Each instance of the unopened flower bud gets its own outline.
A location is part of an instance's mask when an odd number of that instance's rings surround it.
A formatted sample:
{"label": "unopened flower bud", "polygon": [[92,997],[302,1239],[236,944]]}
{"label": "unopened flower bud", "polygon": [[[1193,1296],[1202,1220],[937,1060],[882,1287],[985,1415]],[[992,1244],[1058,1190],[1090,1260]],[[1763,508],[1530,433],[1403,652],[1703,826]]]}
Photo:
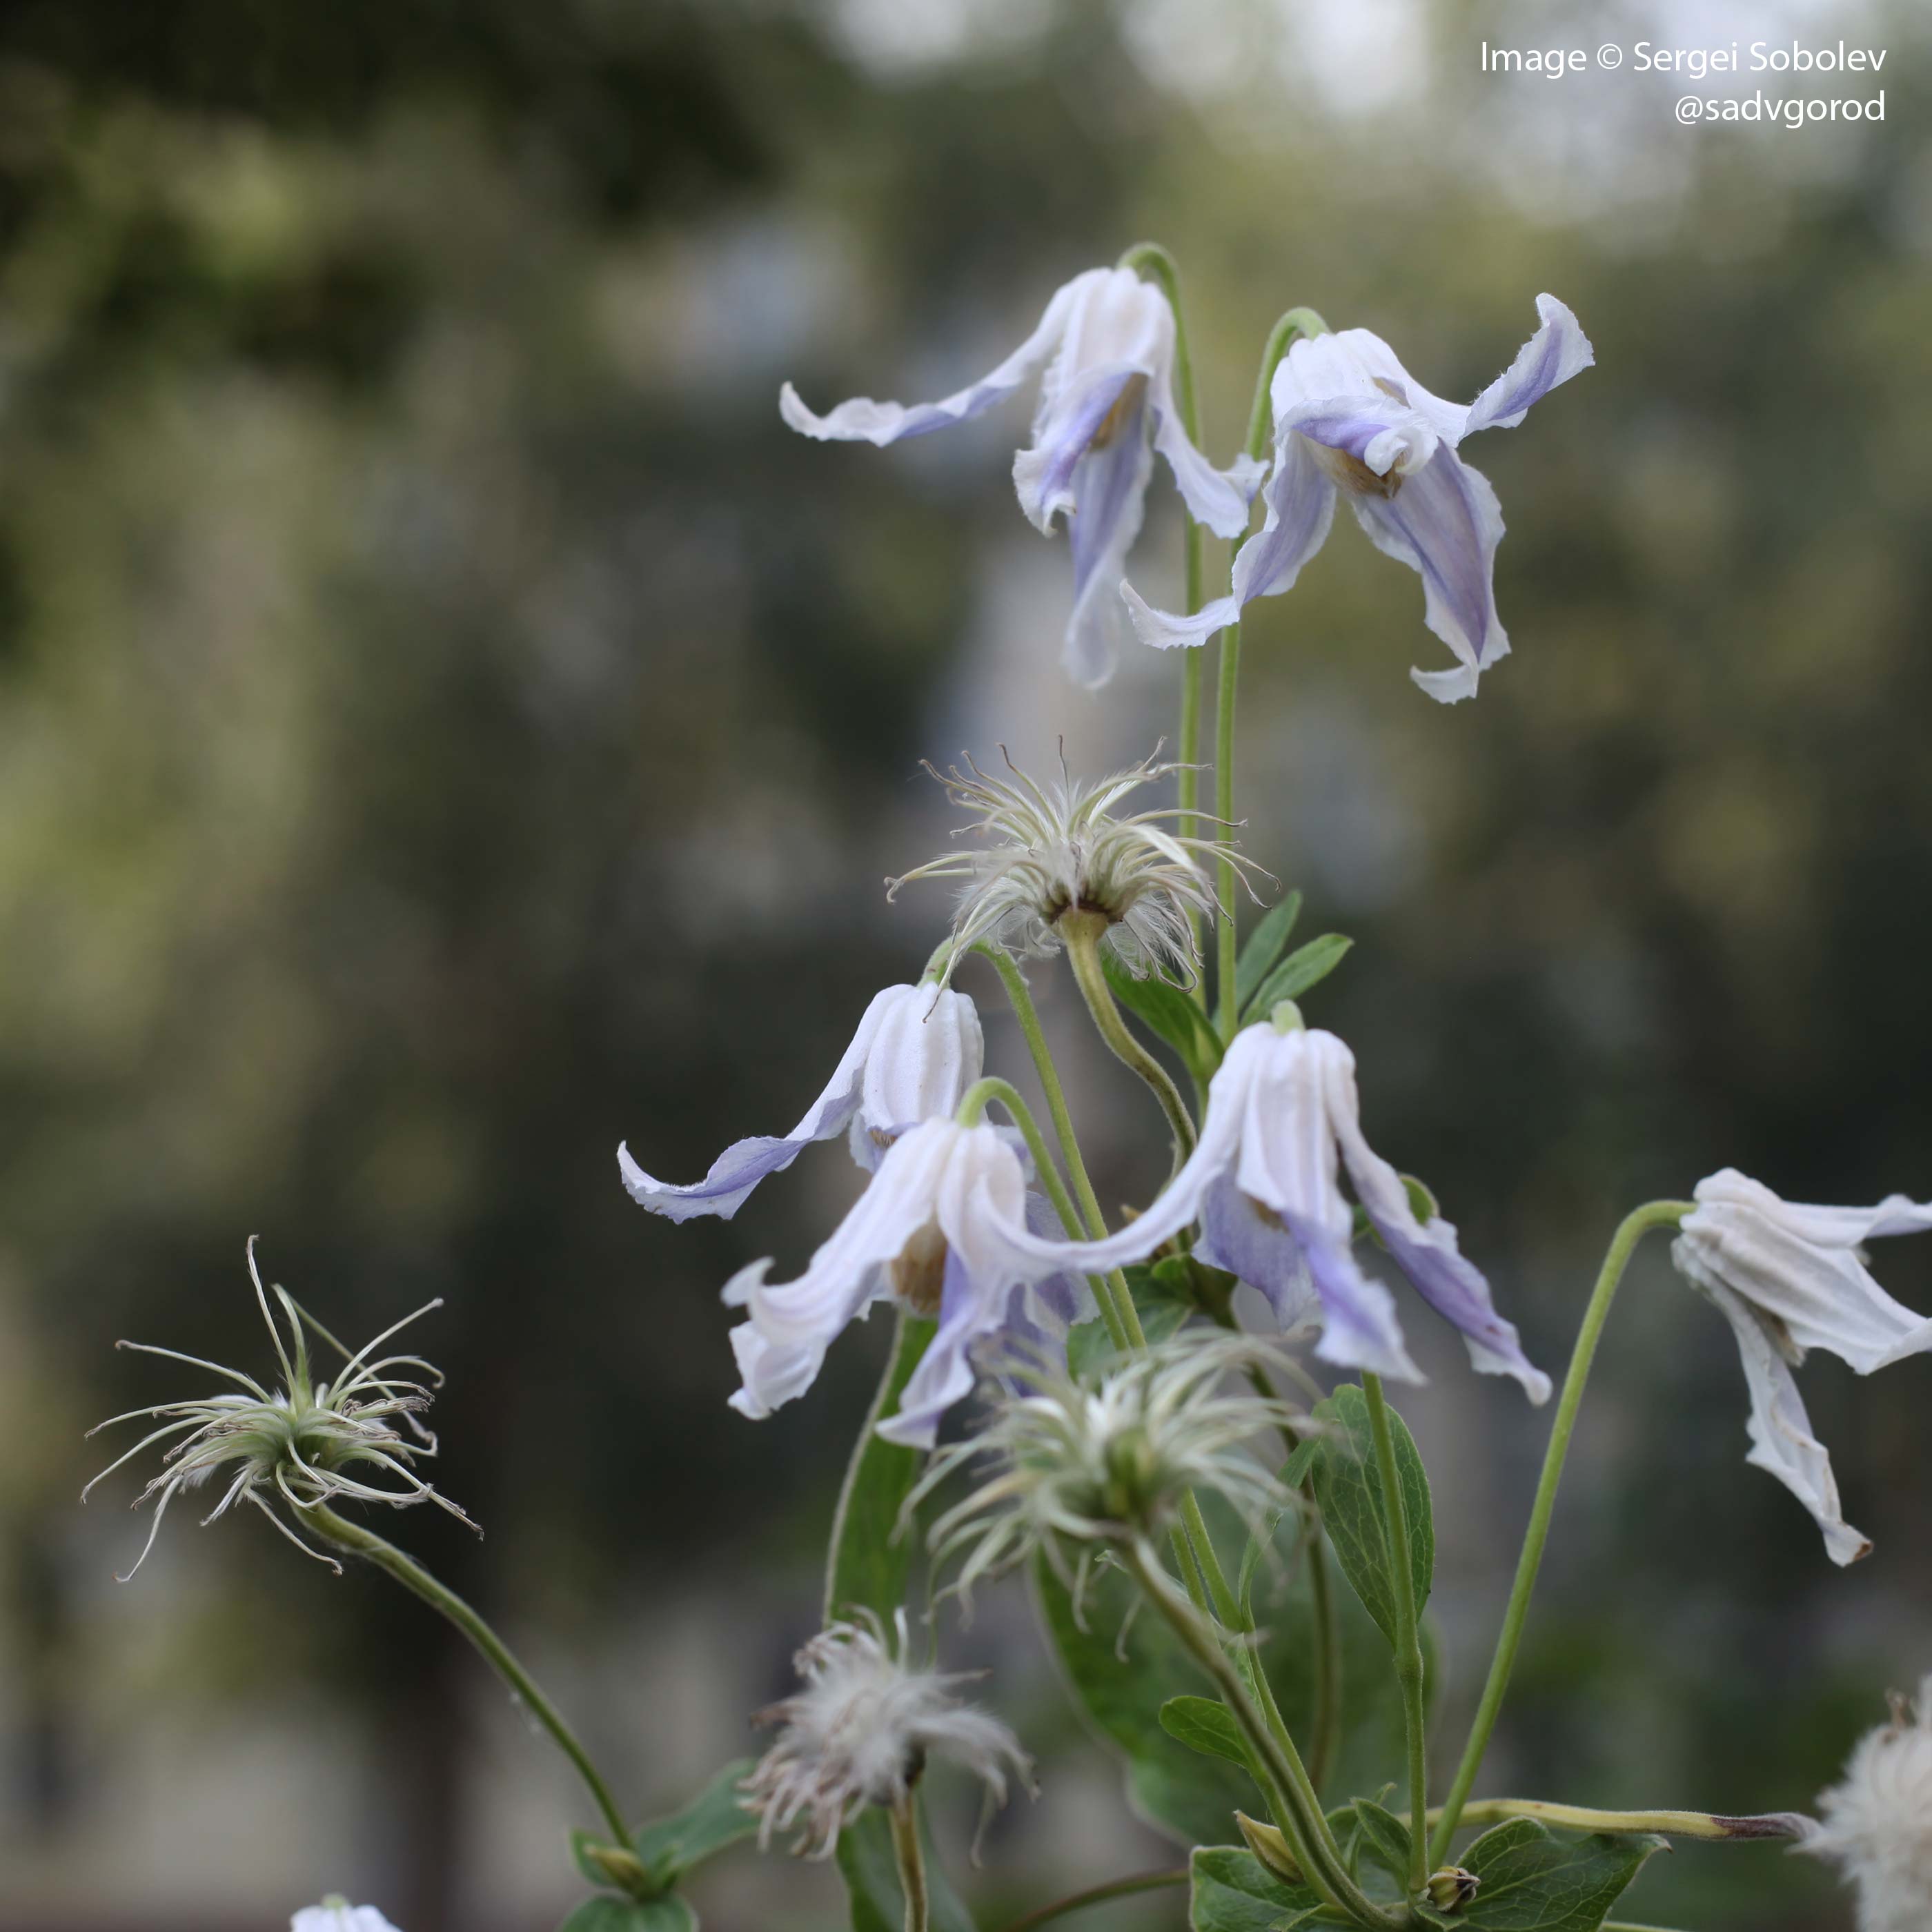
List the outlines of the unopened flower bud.
{"label": "unopened flower bud", "polygon": [[1273,1874],[1289,1884],[1299,1885],[1306,1882],[1300,1869],[1290,1850],[1283,1834],[1275,1826],[1256,1820],[1237,1809],[1234,1815],[1244,1838],[1252,1854]]}
{"label": "unopened flower bud", "polygon": [[1474,1898],[1480,1882],[1478,1875],[1458,1866],[1444,1866],[1431,1874],[1425,1885],[1425,1894],[1430,1903],[1441,1910],[1452,1913],[1462,1909]]}
{"label": "unopened flower bud", "polygon": [[583,1855],[612,1885],[632,1898],[642,1899],[650,1897],[658,1888],[648,1869],[634,1852],[622,1846],[586,1844],[582,1846]]}

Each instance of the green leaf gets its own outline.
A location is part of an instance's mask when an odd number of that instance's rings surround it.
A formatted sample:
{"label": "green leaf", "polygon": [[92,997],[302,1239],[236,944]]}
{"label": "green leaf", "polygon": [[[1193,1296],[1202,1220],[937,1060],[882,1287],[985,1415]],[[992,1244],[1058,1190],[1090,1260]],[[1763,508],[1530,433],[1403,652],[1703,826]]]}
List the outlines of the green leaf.
{"label": "green leaf", "polygon": [[586,1900],[569,1914],[558,1932],[698,1932],[698,1922],[696,1914],[682,1898],[673,1894],[649,1901],[637,1901],[604,1895]]}
{"label": "green leaf", "polygon": [[[902,1932],[906,1911],[888,1814],[874,1805],[866,1809],[839,1836],[835,1858],[849,1892],[852,1932]],[[976,1932],[976,1924],[948,1880],[922,1820],[922,1838],[925,1848],[930,1932]]]}
{"label": "green leaf", "polygon": [[1594,1834],[1576,1839],[1559,1839],[1535,1820],[1516,1819],[1498,1826],[1477,1839],[1461,1856],[1460,1862],[1481,1880],[1475,1896],[1456,1922],[1487,1932],[1597,1932],[1615,1902],[1664,1840],[1654,1836]]}
{"label": "green leaf", "polygon": [[1216,1846],[1196,1848],[1191,1856],[1190,1923],[1194,1932],[1273,1932],[1284,1922],[1296,1924],[1323,1904],[1319,1895],[1306,1886],[1290,1885],[1268,1870],[1253,1854],[1240,1847]]}
{"label": "green leaf", "polygon": [[[1185,1259],[1171,1256],[1152,1265],[1136,1264],[1123,1270],[1148,1342],[1151,1345],[1168,1340],[1198,1309]],[[1070,1371],[1077,1379],[1114,1353],[1104,1321],[1097,1318],[1075,1325],[1069,1332],[1068,1358]]]}
{"label": "green leaf", "polygon": [[1198,1754],[1225,1759],[1246,1769],[1251,1760],[1237,1722],[1225,1706],[1215,1700],[1191,1695],[1169,1698],[1159,1709],[1159,1721],[1166,1733]]}
{"label": "green leaf", "polygon": [[[1339,1563],[1360,1600],[1393,1646],[1396,1640],[1395,1598],[1389,1563],[1387,1522],[1366,1396],[1359,1386],[1346,1384],[1314,1411],[1316,1418],[1331,1424],[1330,1432],[1312,1438],[1289,1462],[1293,1469],[1310,1449],[1306,1468]],[[1420,1456],[1400,1414],[1390,1410],[1390,1422],[1408,1534],[1409,1558],[1418,1613],[1426,1604],[1432,1586],[1434,1542],[1430,1486]]]}
{"label": "green leaf", "polygon": [[1359,1826],[1363,1849],[1406,1888],[1413,1850],[1409,1828],[1378,1804],[1358,1798],[1352,1808]]}
{"label": "green leaf", "polygon": [[1108,952],[1102,955],[1102,969],[1108,987],[1117,1000],[1175,1051],[1191,1076],[1204,1086],[1218,1068],[1222,1054],[1221,1043],[1204,1012],[1186,993],[1154,976],[1138,980]]}
{"label": "green leaf", "polygon": [[858,1438],[836,1508],[828,1560],[824,1619],[828,1623],[856,1608],[871,1609],[888,1622],[905,1600],[915,1538],[900,1532],[899,1519],[906,1499],[917,1480],[924,1460],[920,1450],[885,1441],[876,1434],[875,1424],[896,1412],[898,1399],[935,1333],[935,1323],[913,1318],[900,1312],[892,1352]]}
{"label": "green leaf", "polygon": [[1303,894],[1298,890],[1292,890],[1264,916],[1240,948],[1237,962],[1235,1009],[1238,1013],[1246,1010],[1255,991],[1275,965],[1286,944],[1302,909]]}
{"label": "green leaf", "polygon": [[1300,947],[1268,976],[1244,1011],[1244,1022],[1265,1018],[1280,1000],[1298,998],[1334,970],[1353,945],[1352,939],[1331,932],[1317,938]]}
{"label": "green leaf", "polygon": [[676,1812],[640,1826],[634,1836],[632,1846],[652,1876],[668,1888],[683,1874],[726,1846],[755,1832],[758,1821],[742,1808],[740,1787],[756,1761],[744,1758],[725,1766],[690,1802]]}

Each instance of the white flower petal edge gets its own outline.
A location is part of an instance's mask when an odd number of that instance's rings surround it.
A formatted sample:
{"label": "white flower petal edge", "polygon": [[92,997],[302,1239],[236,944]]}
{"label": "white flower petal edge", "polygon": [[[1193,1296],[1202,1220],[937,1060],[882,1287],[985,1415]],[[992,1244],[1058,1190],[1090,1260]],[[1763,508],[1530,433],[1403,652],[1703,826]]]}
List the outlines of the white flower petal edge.
{"label": "white flower petal edge", "polygon": [[875,1169],[886,1146],[907,1127],[938,1115],[950,1114],[983,1069],[983,1039],[976,1010],[968,995],[926,985],[889,986],[874,996],[830,1082],[797,1126],[784,1136],[753,1136],[735,1143],[716,1159],[704,1181],[680,1186],[662,1182],[645,1173],[622,1144],[617,1151],[620,1174],[628,1192],[640,1205],[676,1222],[704,1214],[730,1219],[761,1180],[789,1166],[806,1146],[850,1130],[851,1151],[861,1167]]}
{"label": "white flower petal edge", "polygon": [[398,1932],[378,1910],[370,1906],[353,1906],[329,1900],[320,1905],[299,1910],[292,1917],[290,1932]]}
{"label": "white flower petal edge", "polygon": [[1858,1892],[1858,1932],[1923,1932],[1932,1922],[1932,1676],[1921,1683],[1916,1708],[1894,1697],[1892,1721],[1865,1735],[1854,1750],[1840,1783],[1820,1796],[1823,1821],[1806,1834],[1802,1850],[1835,1862]]}
{"label": "white flower petal edge", "polygon": [[1324,1326],[1316,1353],[1329,1361],[1412,1382],[1422,1379],[1408,1354],[1390,1291],[1364,1274],[1353,1252],[1354,1211],[1340,1186],[1342,1167],[1385,1246],[1419,1293],[1462,1334],[1476,1370],[1513,1375],[1536,1403],[1547,1400],[1550,1383],[1523,1355],[1515,1328],[1496,1312],[1485,1277],[1460,1252],[1454,1226],[1438,1215],[1418,1220],[1401,1176],[1370,1148],[1360,1129],[1353,1054],[1337,1036],[1318,1029],[1281,1033],[1265,1022],[1238,1032],[1210,1086],[1208,1115],[1195,1153],[1148,1211],[1119,1232],[1097,1243],[1068,1244],[1058,1250],[1062,1264],[1089,1274],[1141,1259],[1197,1219],[1202,1232],[1195,1252],[1261,1290],[1286,1328],[1311,1312],[1310,1287]]}
{"label": "white flower petal edge", "polygon": [[1727,1317],[1738,1340],[1751,1397],[1750,1461],[1774,1474],[1798,1497],[1821,1527],[1832,1560],[1845,1565],[1869,1552],[1870,1542],[1844,1520],[1828,1454],[1814,1436],[1792,1372],[1812,1348],[1837,1354],[1862,1375],[1932,1349],[1932,1321],[1909,1311],[1882,1289],[1865,1268],[1862,1244],[1870,1238],[1932,1230],[1932,1206],[1895,1195],[1870,1208],[1841,1208],[1786,1202],[1763,1184],[1729,1168],[1701,1180],[1671,1252],[1678,1270]]}
{"label": "white flower petal edge", "polygon": [[780,391],[781,415],[793,429],[818,440],[866,440],[880,446],[944,428],[980,414],[1044,368],[1031,443],[1014,458],[1014,483],[1023,512],[1045,533],[1063,513],[1069,518],[1075,571],[1074,603],[1064,641],[1064,662],[1074,681],[1090,688],[1107,681],[1115,662],[1121,613],[1115,596],[1126,554],[1138,531],[1156,453],[1166,460],[1191,514],[1224,538],[1240,535],[1265,466],[1243,457],[1226,473],[1216,470],[1189,440],[1173,394],[1176,332],[1172,310],[1162,290],[1127,268],[1088,270],[1057,290],[1032,335],[987,376],[938,403],[910,406],[854,398],[821,417],[807,410],[789,382]]}
{"label": "white flower petal edge", "polygon": [[1508,652],[1509,642],[1493,605],[1493,560],[1504,530],[1499,506],[1486,478],[1462,463],[1456,451],[1462,438],[1485,428],[1516,427],[1537,400],[1593,363],[1594,353],[1572,313],[1552,296],[1538,296],[1540,326],[1508,370],[1466,408],[1432,394],[1408,374],[1387,344],[1367,329],[1353,329],[1296,340],[1276,368],[1271,388],[1276,463],[1263,494],[1267,519],[1236,556],[1230,595],[1186,617],[1155,610],[1126,585],[1122,592],[1142,640],[1160,648],[1201,644],[1238,616],[1247,601],[1286,591],[1327,536],[1337,497],[1343,496],[1376,547],[1422,576],[1426,626],[1449,646],[1458,662],[1448,671],[1411,671],[1418,686],[1442,702],[1473,695],[1480,674]]}

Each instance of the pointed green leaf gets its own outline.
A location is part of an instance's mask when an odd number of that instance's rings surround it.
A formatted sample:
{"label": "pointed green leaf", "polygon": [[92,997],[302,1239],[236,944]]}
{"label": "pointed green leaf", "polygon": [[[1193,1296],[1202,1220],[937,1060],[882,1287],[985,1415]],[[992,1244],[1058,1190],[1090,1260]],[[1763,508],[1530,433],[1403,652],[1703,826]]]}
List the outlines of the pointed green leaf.
{"label": "pointed green leaf", "polygon": [[634,1850],[652,1876],[668,1887],[682,1875],[731,1844],[754,1833],[758,1820],[742,1807],[740,1786],[753,1768],[754,1760],[738,1760],[723,1768],[691,1802],[677,1812],[640,1826],[632,1840]]}
{"label": "pointed green leaf", "polygon": [[1264,1018],[1280,1000],[1298,998],[1336,969],[1354,943],[1345,935],[1330,933],[1310,940],[1295,951],[1267,977],[1244,1011],[1244,1022]]}
{"label": "pointed green leaf", "polygon": [[[1306,1470],[1338,1561],[1358,1596],[1392,1645],[1396,1642],[1396,1620],[1384,1509],[1366,1397],[1358,1385],[1346,1384],[1315,1410],[1316,1417],[1333,1425],[1329,1433],[1310,1439]],[[1390,1410],[1390,1420],[1408,1532],[1409,1558],[1418,1613],[1426,1604],[1432,1586],[1434,1544],[1430,1493],[1421,1458],[1400,1414]]]}
{"label": "pointed green leaf", "polygon": [[[835,1856],[849,1893],[852,1932],[902,1932],[905,1918],[904,1903],[888,1814],[878,1807],[868,1807],[840,1834]],[[922,1818],[921,1835],[924,1844],[930,1932],[976,1932],[976,1924],[948,1880]]]}
{"label": "pointed green leaf", "polygon": [[1298,890],[1292,890],[1262,919],[1240,950],[1237,964],[1235,1009],[1238,1012],[1245,1011],[1255,992],[1276,964],[1286,945],[1302,908],[1303,894]]}
{"label": "pointed green leaf", "polygon": [[1379,1862],[1387,1871],[1406,1886],[1413,1845],[1408,1827],[1376,1802],[1358,1798],[1352,1808],[1358,1823],[1364,1851]]}
{"label": "pointed green leaf", "polygon": [[1158,1720],[1166,1733],[1198,1753],[1228,1760],[1246,1770],[1250,1760],[1240,1728],[1226,1706],[1214,1700],[1194,1696],[1170,1697],[1160,1708]]}
{"label": "pointed green leaf", "polygon": [[1219,1066],[1222,1053],[1221,1043],[1205,1013],[1188,994],[1155,976],[1137,980],[1108,952],[1102,955],[1103,972],[1108,987],[1117,1000],[1175,1051],[1192,1076],[1204,1086]]}
{"label": "pointed green leaf", "polygon": [[1654,1836],[1594,1834],[1574,1839],[1559,1838],[1534,1819],[1510,1820],[1480,1837],[1461,1855],[1460,1862],[1481,1880],[1477,1893],[1456,1922],[1483,1932],[1598,1932],[1615,1902],[1664,1840]]}
{"label": "pointed green leaf", "polygon": [[698,1922],[696,1914],[682,1898],[674,1894],[644,1903],[604,1895],[585,1901],[568,1914],[558,1932],[698,1932]]}
{"label": "pointed green leaf", "polygon": [[1320,1896],[1307,1886],[1289,1884],[1273,1873],[1246,1849],[1215,1845],[1196,1848],[1191,1856],[1190,1923],[1194,1932],[1270,1932],[1282,1923],[1294,1924],[1323,1905]]}
{"label": "pointed green leaf", "polygon": [[896,1412],[901,1394],[930,1343],[937,1324],[902,1313],[898,1316],[893,1350],[854,1448],[835,1515],[827,1569],[824,1618],[828,1623],[856,1608],[871,1609],[889,1622],[905,1600],[915,1538],[899,1531],[899,1519],[907,1497],[918,1479],[923,1460],[920,1450],[885,1441],[876,1434],[876,1423]]}

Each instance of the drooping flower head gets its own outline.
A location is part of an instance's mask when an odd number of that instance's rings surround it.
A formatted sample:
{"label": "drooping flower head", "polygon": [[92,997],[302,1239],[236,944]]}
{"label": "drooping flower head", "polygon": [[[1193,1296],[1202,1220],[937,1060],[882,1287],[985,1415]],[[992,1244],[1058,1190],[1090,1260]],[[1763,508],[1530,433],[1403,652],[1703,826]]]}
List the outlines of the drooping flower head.
{"label": "drooping flower head", "polygon": [[1862,1244],[1875,1238],[1932,1230],[1932,1207],[1896,1195],[1869,1209],[1822,1207],[1786,1202],[1762,1184],[1728,1168],[1701,1181],[1671,1252],[1679,1272],[1727,1318],[1738,1342],[1750,1394],[1749,1462],[1772,1473],[1800,1499],[1820,1526],[1831,1558],[1843,1566],[1870,1553],[1870,1542],[1844,1520],[1828,1452],[1814,1436],[1792,1371],[1813,1348],[1838,1355],[1862,1376],[1932,1348],[1932,1319],[1916,1315],[1884,1292],[1866,1268]]}
{"label": "drooping flower head", "polygon": [[874,1613],[833,1624],[802,1647],[794,1660],[805,1688],[759,1714],[758,1723],[782,1727],[778,1738],[742,1786],[746,1808],[759,1815],[760,1849],[776,1834],[800,1828],[794,1851],[816,1858],[830,1857],[841,1832],[868,1805],[902,1805],[931,1754],[942,1754],[958,1760],[982,1780],[991,1804],[1005,1802],[1010,1777],[1031,1791],[1031,1762],[1008,1726],[956,1696],[954,1689],[978,1673],[940,1673],[908,1666],[904,1612],[899,1612],[892,1636]]}
{"label": "drooping flower head", "polygon": [[1594,362],[1594,352],[1571,311],[1546,293],[1537,298],[1540,326],[1509,368],[1466,407],[1435,396],[1412,377],[1383,339],[1363,328],[1298,339],[1278,365],[1271,386],[1275,465],[1264,490],[1264,524],[1235,556],[1230,593],[1189,616],[1156,612],[1128,586],[1122,586],[1136,629],[1144,640],[1160,648],[1203,644],[1256,597],[1285,592],[1326,539],[1338,496],[1345,498],[1372,543],[1423,578],[1426,622],[1458,659],[1453,670],[1411,672],[1420,688],[1444,703],[1473,695],[1480,674],[1508,652],[1509,641],[1494,607],[1493,561],[1504,527],[1493,488],[1458,454],[1462,440],[1485,428],[1517,426],[1533,403]]}
{"label": "drooping flower head", "polygon": [[1077,277],[1057,291],[1031,337],[981,381],[937,403],[911,406],[854,398],[821,417],[806,409],[789,382],[781,389],[781,412],[789,426],[812,439],[888,443],[946,428],[980,415],[1044,368],[1031,446],[1016,455],[1013,477],[1023,510],[1039,530],[1049,532],[1056,514],[1067,515],[1074,563],[1074,602],[1063,658],[1070,676],[1089,688],[1106,682],[1115,662],[1120,614],[1117,591],[1127,552],[1138,531],[1156,452],[1167,460],[1192,515],[1226,538],[1240,534],[1263,469],[1244,458],[1227,474],[1216,471],[1187,438],[1173,393],[1175,332],[1172,309],[1162,290],[1126,268],[1095,268]]}
{"label": "drooping flower head", "polygon": [[1835,1862],[1858,1894],[1858,1932],[1924,1932],[1932,1923],[1932,1676],[1921,1684],[1916,1706],[1894,1696],[1892,1721],[1869,1732],[1855,1748],[1840,1782],[1820,1797],[1823,1822],[1807,1834],[1801,1850]]}
{"label": "drooping flower head", "polygon": [[988,776],[968,755],[966,772],[926,767],[956,804],[975,816],[961,831],[980,834],[987,844],[944,854],[888,883],[890,897],[916,879],[962,879],[948,968],[975,943],[988,939],[1022,954],[1046,957],[1061,949],[1059,922],[1070,913],[1095,914],[1107,922],[1103,944],[1132,972],[1191,984],[1199,969],[1192,917],[1211,918],[1218,904],[1207,870],[1218,849],[1213,842],[1168,830],[1178,808],[1160,808],[1118,816],[1114,808],[1137,789],[1179,768],[1156,761],[1159,749],[1141,764],[1094,782],[1075,780],[1063,766],[1059,780],[1044,786],[1007,761],[1011,781]]}
{"label": "drooping flower head", "polygon": [[1195,1152],[1145,1213],[1112,1237],[1062,1250],[1066,1264],[1090,1273],[1144,1259],[1190,1222],[1200,1224],[1195,1254],[1261,1290],[1285,1329],[1315,1318],[1323,1330],[1315,1352],[1327,1360],[1412,1382],[1422,1379],[1408,1355],[1390,1289],[1366,1274],[1355,1256],[1354,1210],[1340,1185],[1345,1167],[1360,1206],[1388,1252],[1425,1300],[1460,1331],[1477,1370],[1515,1376],[1534,1402],[1547,1400],[1550,1380],[1525,1358],[1514,1327],[1496,1313],[1486,1278],[1460,1251],[1456,1229],[1370,1147],[1362,1132],[1353,1054],[1336,1035],[1296,1022],[1284,1028],[1263,1022],[1238,1033],[1210,1085],[1208,1112]]}
{"label": "drooping flower head", "polygon": [[1110,1360],[1077,1378],[1051,1362],[1023,1363],[1007,1372],[1010,1388],[995,1399],[986,1424],[970,1438],[941,1450],[914,1495],[915,1502],[961,1468],[988,1458],[992,1471],[980,1487],[936,1520],[930,1534],[937,1562],[967,1552],[953,1587],[961,1595],[1040,1550],[1065,1573],[1066,1544],[1082,1546],[1082,1561],[1096,1544],[1153,1542],[1169,1526],[1190,1492],[1216,1490],[1250,1522],[1292,1502],[1274,1471],[1252,1452],[1256,1437],[1308,1420],[1291,1405],[1230,1376],[1270,1360],[1272,1352],[1255,1337],[1185,1331],[1158,1348]]}
{"label": "drooping flower head", "polygon": [[928,1118],[950,1115],[982,1070],[984,1042],[976,1010],[970,997],[944,988],[902,984],[886,987],[873,998],[828,1085],[796,1126],[784,1136],[752,1136],[735,1143],[717,1158],[704,1181],[682,1186],[662,1182],[646,1173],[621,1144],[617,1155],[624,1186],[638,1204],[676,1222],[705,1214],[729,1220],[763,1178],[788,1168],[806,1146],[848,1131],[853,1158],[868,1172],[876,1168],[886,1148],[907,1128]]}
{"label": "drooping flower head", "polygon": [[[468,1524],[464,1511],[419,1478],[412,1466],[436,1452],[436,1438],[419,1420],[442,1376],[419,1355],[375,1352],[419,1316],[442,1305],[435,1299],[352,1353],[338,1342],[278,1285],[272,1289],[281,1325],[260,1281],[252,1237],[247,1248],[249,1271],[281,1373],[282,1387],[272,1390],[250,1376],[162,1347],[124,1341],[116,1346],[192,1364],[238,1384],[236,1390],[137,1409],[98,1424],[92,1433],[137,1418],[166,1419],[88,1484],[82,1499],[104,1478],[152,1445],[169,1441],[160,1469],[135,1502],[155,1504],[149,1537],[127,1581],[152,1551],[165,1510],[176,1495],[220,1479],[225,1486],[203,1524],[212,1523],[239,1500],[253,1504],[306,1554],[318,1556],[293,1528],[308,1510],[343,1499],[405,1507],[430,1502]],[[333,1381],[317,1378],[308,1352],[309,1332],[344,1358]],[[375,1472],[400,1487],[364,1480],[362,1472]]]}
{"label": "drooping flower head", "polygon": [[377,1909],[371,1906],[352,1906],[339,1895],[331,1895],[318,1905],[303,1909],[293,1914],[290,1932],[398,1932]]}
{"label": "drooping flower head", "polygon": [[883,1436],[916,1447],[930,1447],[943,1413],[972,1390],[976,1349],[997,1335],[1033,1340],[1078,1319],[1086,1289],[1065,1271],[1058,1244],[1034,1231],[1037,1197],[1028,1195],[1026,1171],[1008,1136],[984,1123],[968,1127],[949,1118],[927,1120],[890,1146],[864,1193],[795,1282],[768,1286],[769,1258],[740,1270],[723,1290],[727,1305],[746,1308],[749,1318],[730,1331],[743,1384],[730,1406],[759,1419],[812,1385],[832,1340],[878,1300],[890,1300],[938,1324],[936,1333],[901,1397],[898,1412],[879,1425]]}

